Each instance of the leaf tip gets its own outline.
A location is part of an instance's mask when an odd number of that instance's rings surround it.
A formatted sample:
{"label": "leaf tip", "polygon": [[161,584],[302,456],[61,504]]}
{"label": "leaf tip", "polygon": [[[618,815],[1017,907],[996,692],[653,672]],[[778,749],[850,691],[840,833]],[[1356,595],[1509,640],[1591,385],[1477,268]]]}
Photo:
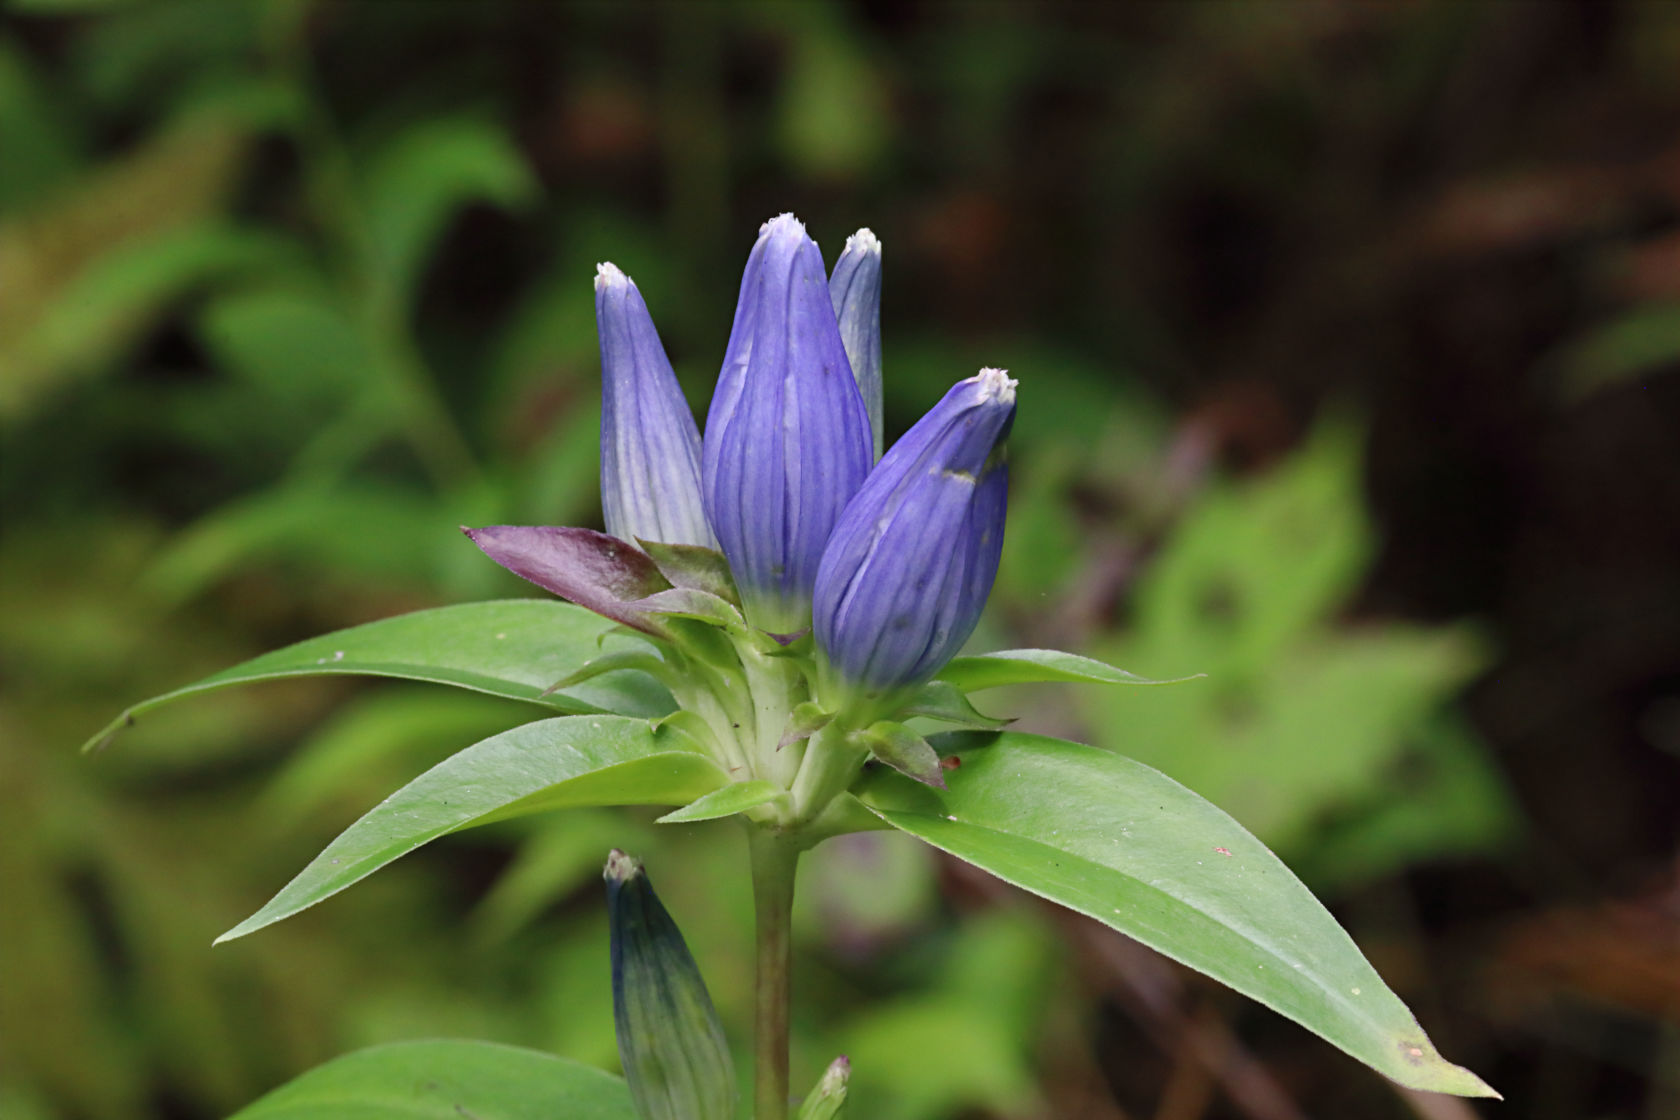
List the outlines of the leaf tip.
{"label": "leaf tip", "polygon": [[1452,1066],[1453,1071],[1460,1075],[1461,1085],[1453,1090],[1455,1095],[1504,1101],[1503,1095],[1489,1085],[1486,1081],[1469,1069],[1459,1066]]}
{"label": "leaf tip", "polygon": [[1391,1070],[1388,1075],[1411,1089],[1463,1097],[1503,1100],[1503,1096],[1471,1070],[1447,1061],[1426,1038],[1401,1037],[1396,1044],[1403,1062],[1412,1069],[1404,1075]]}
{"label": "leaf tip", "polygon": [[83,743],[79,749],[80,754],[95,754],[103,752],[121,731],[135,724],[135,711],[131,708],[125,710],[98,732]]}
{"label": "leaf tip", "polygon": [[243,938],[279,920],[288,915],[268,916],[265,910],[252,915],[216,937],[211,943],[212,947]]}

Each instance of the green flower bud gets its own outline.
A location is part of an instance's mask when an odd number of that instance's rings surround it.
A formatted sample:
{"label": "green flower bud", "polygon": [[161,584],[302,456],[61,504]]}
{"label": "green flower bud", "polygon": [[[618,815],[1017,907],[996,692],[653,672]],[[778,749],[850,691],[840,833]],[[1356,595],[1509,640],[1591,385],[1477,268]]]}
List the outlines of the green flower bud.
{"label": "green flower bud", "polygon": [[616,849],[610,853],[604,873],[608,894],[613,995],[618,1048],[630,1092],[641,1120],[733,1120],[738,1095],[732,1060],[719,1020],[697,966],[673,920],[657,898],[639,861]]}
{"label": "green flower bud", "polygon": [[849,1058],[842,1054],[831,1063],[811,1093],[804,1101],[795,1120],[837,1120],[844,1112],[850,1068]]}

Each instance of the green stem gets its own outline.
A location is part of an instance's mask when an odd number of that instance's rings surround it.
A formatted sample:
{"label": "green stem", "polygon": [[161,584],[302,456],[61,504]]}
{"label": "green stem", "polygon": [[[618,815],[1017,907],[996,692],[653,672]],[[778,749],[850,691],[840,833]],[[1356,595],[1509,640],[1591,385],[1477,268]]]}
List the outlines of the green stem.
{"label": "green stem", "polygon": [[791,914],[799,845],[784,834],[748,823],[748,841],[755,901],[756,933],[755,1101],[754,1120],[787,1120],[789,1097],[789,1034],[791,943]]}
{"label": "green stem", "polygon": [[834,798],[845,792],[854,780],[867,756],[867,751],[849,744],[850,725],[838,718],[813,735],[808,742],[800,768],[791,788],[794,802],[793,821],[801,825],[807,824],[818,817]]}

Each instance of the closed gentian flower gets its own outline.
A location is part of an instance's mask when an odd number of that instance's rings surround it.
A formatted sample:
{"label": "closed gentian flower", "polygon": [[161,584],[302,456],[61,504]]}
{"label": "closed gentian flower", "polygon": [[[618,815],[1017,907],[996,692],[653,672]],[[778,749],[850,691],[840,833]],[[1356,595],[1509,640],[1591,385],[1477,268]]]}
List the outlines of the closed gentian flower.
{"label": "closed gentian flower", "polygon": [[765,224],[748,260],[723,365],[709,412],[703,451],[703,484],[706,514],[729,563],[750,622],[775,634],[793,634],[809,627],[812,588],[828,537],[847,502],[862,484],[873,459],[868,415],[851,372],[831,301],[820,252],[798,220],[787,213]]}
{"label": "closed gentian flower", "polygon": [[878,238],[866,227],[849,237],[829,280],[830,294],[847,356],[870,420],[875,458],[879,458],[883,448],[883,395],[880,308],[882,265],[882,247]]}
{"label": "closed gentian flower", "polygon": [[875,697],[927,681],[956,653],[978,622],[1001,559],[1008,473],[1000,450],[1015,416],[1015,382],[1001,370],[987,369],[957,385],[887,452],[837,523],[816,578],[814,612],[815,637],[831,672],[845,686]]}
{"label": "closed gentian flower", "polygon": [[732,1060],[717,1014],[695,963],[675,923],[654,893],[639,861],[616,849],[610,853],[603,877],[607,885],[613,998],[618,1046],[629,1090],[641,1120],[734,1120],[737,1092]]}
{"label": "closed gentian flower", "polygon": [[599,264],[595,283],[597,321],[602,363],[601,490],[607,532],[625,541],[643,540],[717,548],[704,512],[700,483],[701,439],[692,413],[678,383],[645,304],[635,284],[612,263]]}

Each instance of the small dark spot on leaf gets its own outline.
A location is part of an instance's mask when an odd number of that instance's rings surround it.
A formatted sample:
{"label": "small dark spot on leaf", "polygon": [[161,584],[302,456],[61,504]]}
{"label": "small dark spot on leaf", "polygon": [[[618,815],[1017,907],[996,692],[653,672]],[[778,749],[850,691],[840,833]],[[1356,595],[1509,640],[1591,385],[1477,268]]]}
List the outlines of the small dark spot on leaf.
{"label": "small dark spot on leaf", "polygon": [[960,757],[953,755],[940,759],[940,767],[945,770],[955,770],[961,766],[962,761]]}

